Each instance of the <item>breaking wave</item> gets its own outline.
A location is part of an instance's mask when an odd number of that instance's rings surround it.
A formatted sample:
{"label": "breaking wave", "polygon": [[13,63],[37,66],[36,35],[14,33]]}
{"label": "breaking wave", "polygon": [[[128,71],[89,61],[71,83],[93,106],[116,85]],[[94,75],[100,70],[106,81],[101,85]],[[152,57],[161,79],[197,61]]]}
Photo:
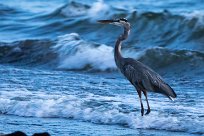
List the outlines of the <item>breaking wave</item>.
{"label": "breaking wave", "polygon": [[[121,30],[117,27],[109,26],[100,25],[95,22],[99,19],[106,19],[115,18],[126,17],[132,25],[132,29],[131,34],[128,40],[130,45],[139,48],[144,48],[155,47],[155,46],[172,48],[177,49],[185,49],[200,50],[204,50],[203,46],[204,38],[203,31],[204,33],[204,15],[202,11],[182,12],[181,13],[168,11],[169,10],[157,11],[137,11],[136,9],[128,10],[122,9],[117,7],[111,6],[101,1],[96,2],[91,5],[88,5],[71,1],[67,4],[50,14],[41,17],[42,19],[45,18],[53,19],[54,20],[43,28],[48,28],[53,29],[53,34],[57,31],[62,31],[68,28],[67,33],[76,32],[85,37],[89,40],[96,41],[102,43],[109,44],[114,42],[113,38],[117,32],[119,34]],[[41,29],[44,27],[39,27]]]}
{"label": "breaking wave", "polygon": [[[38,66],[48,66],[53,69],[70,70],[77,70],[100,71],[112,71],[116,70],[116,66],[114,61],[113,48],[114,47],[92,42],[85,41],[76,33],[73,33],[60,36],[55,41],[45,40],[31,40],[19,41],[11,43],[0,43],[0,63],[12,63],[17,65]],[[177,68],[177,72],[180,69],[182,72],[186,67],[194,69],[191,71],[201,72],[204,60],[204,56],[203,52],[188,50],[173,50],[163,47],[155,47],[149,48],[142,50],[131,47],[125,47],[122,54],[126,57],[131,57],[136,59],[156,69],[160,69]]]}
{"label": "breaking wave", "polygon": [[108,70],[114,69],[116,68],[113,55],[113,47],[107,46],[103,44],[91,43],[85,41],[81,39],[80,38],[78,34],[74,33],[70,34],[69,34],[62,36],[61,36],[57,39],[59,39],[57,43],[53,48],[59,55],[60,62],[58,68],[65,69],[74,69],[72,70],[81,69],[90,69],[103,71]]}
{"label": "breaking wave", "polygon": [[[128,127],[135,129],[136,128],[150,129],[163,130],[173,131],[194,133],[203,134],[203,122],[202,117],[195,116],[179,115],[175,116],[175,114],[183,114],[175,111],[174,114],[174,109],[179,110],[179,109],[186,112],[191,112],[200,114],[200,110],[195,108],[190,108],[183,106],[178,106],[169,103],[165,101],[160,103],[159,105],[155,100],[153,107],[161,110],[160,108],[161,103],[165,105],[162,110],[167,110],[172,112],[168,113],[159,113],[159,111],[153,111],[150,115],[142,117],[139,113],[140,109],[139,105],[135,103],[135,97],[130,95],[110,96],[105,96],[95,95],[91,93],[87,93],[79,95],[71,94],[66,94],[56,93],[48,94],[44,92],[32,92],[25,89],[21,89],[23,90],[18,90],[10,92],[6,91],[0,91],[0,103],[1,101],[0,109],[0,113],[3,114],[14,115],[26,117],[45,117],[64,118],[68,118],[90,122],[98,124],[103,124],[120,125]],[[190,124],[195,124],[196,126],[194,127]]]}

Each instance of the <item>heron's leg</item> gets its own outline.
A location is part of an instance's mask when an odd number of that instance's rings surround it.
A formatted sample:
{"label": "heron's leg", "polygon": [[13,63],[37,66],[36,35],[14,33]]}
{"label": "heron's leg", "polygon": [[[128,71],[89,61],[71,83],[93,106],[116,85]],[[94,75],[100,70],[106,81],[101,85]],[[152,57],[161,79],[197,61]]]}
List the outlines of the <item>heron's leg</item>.
{"label": "heron's leg", "polygon": [[141,106],[141,114],[143,117],[144,113],[144,109],[141,97],[142,92],[141,94],[141,90],[137,89],[136,89],[138,93]]}
{"label": "heron's leg", "polygon": [[146,90],[144,91],[143,92],[143,93],[145,96],[148,108],[146,113],[145,114],[145,115],[149,114],[151,110],[150,109],[149,102],[148,101],[147,94]]}

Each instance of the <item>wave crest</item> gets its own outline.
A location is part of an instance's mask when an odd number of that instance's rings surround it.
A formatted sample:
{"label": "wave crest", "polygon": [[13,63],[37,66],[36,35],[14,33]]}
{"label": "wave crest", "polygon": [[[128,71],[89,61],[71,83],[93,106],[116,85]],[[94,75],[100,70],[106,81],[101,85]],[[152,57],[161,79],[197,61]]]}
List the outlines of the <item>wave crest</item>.
{"label": "wave crest", "polygon": [[103,44],[90,43],[85,41],[80,38],[78,34],[74,33],[70,33],[72,34],[69,34],[58,37],[58,41],[56,45],[52,48],[58,53],[60,61],[58,68],[63,69],[69,69],[76,70],[85,69],[89,69],[103,71],[114,69],[116,68],[113,56],[113,48],[105,45]]}
{"label": "wave crest", "polygon": [[[46,67],[48,66],[53,69],[70,70],[98,71],[114,71],[117,69],[115,64],[114,59],[113,47],[103,44],[95,43],[83,40],[77,33],[73,33],[60,36],[55,41],[45,40],[31,40],[19,41],[11,43],[0,43],[0,63],[12,63],[18,65],[35,66]],[[141,50],[142,49],[136,49],[132,47],[126,47],[122,49],[123,56],[128,57],[134,58],[146,64],[154,69],[160,69],[165,71],[167,69],[174,69],[183,73],[189,72],[194,73],[197,69],[197,73],[202,71],[202,68],[204,60],[204,55],[202,51],[182,50],[173,50],[163,47],[154,47]],[[168,70],[173,72],[174,70]]]}

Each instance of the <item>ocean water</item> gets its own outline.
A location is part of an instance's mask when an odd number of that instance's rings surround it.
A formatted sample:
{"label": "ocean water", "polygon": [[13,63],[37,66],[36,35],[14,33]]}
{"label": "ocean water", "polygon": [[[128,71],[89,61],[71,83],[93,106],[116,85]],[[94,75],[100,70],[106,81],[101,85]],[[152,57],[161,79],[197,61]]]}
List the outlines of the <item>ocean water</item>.
{"label": "ocean water", "polygon": [[[157,0],[120,1],[112,0],[85,1],[79,0],[74,1],[62,0],[55,0],[45,1],[35,0],[31,1],[27,0],[8,0],[4,1],[0,1],[0,133],[10,133],[14,131],[21,130],[30,135],[33,133],[46,131],[53,135],[59,136],[78,135],[138,135],[143,136],[174,135],[185,136],[204,135],[204,30],[204,19],[203,0],[165,0],[167,1]],[[114,61],[113,52],[115,40],[122,31],[119,27],[108,25],[103,25],[96,23],[98,19],[112,19],[126,17],[131,24],[131,32],[129,37],[122,45],[122,56],[134,58],[146,64],[160,74],[176,92],[177,96],[174,102],[159,94],[148,93],[150,106],[152,110],[150,114],[142,117],[140,113],[140,103],[136,92],[133,87],[122,75],[117,69]],[[146,101],[142,100],[146,109]]]}

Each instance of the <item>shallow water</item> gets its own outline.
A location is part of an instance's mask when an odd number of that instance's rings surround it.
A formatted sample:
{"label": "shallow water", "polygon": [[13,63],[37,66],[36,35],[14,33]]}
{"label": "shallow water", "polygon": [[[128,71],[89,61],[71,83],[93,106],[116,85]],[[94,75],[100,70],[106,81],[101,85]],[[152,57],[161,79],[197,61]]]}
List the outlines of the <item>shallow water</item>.
{"label": "shallow water", "polygon": [[[179,0],[175,1],[156,1],[153,0],[133,2],[135,1],[88,1],[84,2],[80,1],[53,0],[48,2],[36,0],[31,2],[27,0],[9,0],[0,2],[0,112],[0,133],[8,133],[17,130],[22,130],[30,134],[41,131],[47,131],[54,135],[142,135],[204,135],[204,72],[203,68],[204,64],[204,48],[203,44],[204,40],[204,13],[202,8],[203,0],[195,1],[197,2]],[[101,19],[118,18],[119,17],[125,17],[131,22],[131,35],[122,47],[122,52],[125,57],[132,57],[146,64],[162,75],[175,91],[178,97],[174,102],[161,95],[148,93],[149,101],[152,111],[148,116],[141,117],[140,112],[140,106],[137,94],[131,84],[118,72],[114,61],[113,52],[114,44],[115,40],[121,31],[119,27],[101,25],[96,23],[96,19]]]}
{"label": "shallow water", "polygon": [[181,132],[161,131],[150,129],[132,129],[115,125],[102,125],[104,124],[97,125],[92,123],[75,120],[70,120],[58,118],[37,118],[27,117],[25,120],[25,117],[11,116],[1,116],[1,118],[0,122],[4,124],[5,124],[6,121],[6,125],[2,126],[0,130],[4,132],[11,132],[17,130],[21,130],[25,132],[30,135],[37,132],[50,131],[48,132],[52,135],[62,135],[60,136],[74,135],[78,136],[85,135],[94,135],[98,136],[105,135],[113,135],[117,136],[128,135],[132,136],[136,135],[141,136],[150,136],[155,135],[160,136],[167,135],[188,136],[196,136],[199,134],[192,134]]}
{"label": "shallow water", "polygon": [[[0,107],[2,115],[14,115],[27,118],[28,117],[53,118],[60,118],[66,120],[75,120],[89,122],[99,125],[103,124],[108,125],[116,125],[124,127],[128,129],[144,129],[163,130],[175,132],[186,132],[196,134],[202,134],[203,132],[204,116],[202,112],[204,108],[203,103],[203,80],[194,81],[194,83],[186,79],[179,79],[175,81],[169,79],[167,81],[172,83],[172,87],[176,90],[178,97],[177,101],[172,102],[160,95],[154,94],[149,94],[149,101],[153,110],[150,115],[142,117],[140,114],[140,107],[136,93],[132,86],[121,76],[116,73],[85,73],[69,72],[19,68],[8,66],[2,66],[0,70],[1,74],[1,90],[0,94],[1,107]],[[200,84],[196,91],[194,88]],[[48,130],[52,132],[53,130]]]}

